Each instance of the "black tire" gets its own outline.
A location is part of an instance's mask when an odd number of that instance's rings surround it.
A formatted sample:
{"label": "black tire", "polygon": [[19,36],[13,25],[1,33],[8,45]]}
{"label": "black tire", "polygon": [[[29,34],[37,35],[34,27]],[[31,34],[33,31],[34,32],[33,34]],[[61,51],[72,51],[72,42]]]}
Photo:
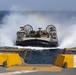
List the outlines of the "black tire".
{"label": "black tire", "polygon": [[4,61],[3,63],[3,67],[7,67],[7,61]]}

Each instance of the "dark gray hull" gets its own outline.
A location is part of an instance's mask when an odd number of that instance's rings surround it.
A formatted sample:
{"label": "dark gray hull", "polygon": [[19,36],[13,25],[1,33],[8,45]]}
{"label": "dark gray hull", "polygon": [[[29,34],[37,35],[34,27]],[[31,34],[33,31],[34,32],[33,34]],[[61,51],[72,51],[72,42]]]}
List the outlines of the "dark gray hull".
{"label": "dark gray hull", "polygon": [[33,46],[46,47],[57,47],[58,45],[58,43],[56,42],[50,42],[42,40],[38,40],[34,39],[35,40],[27,40],[19,42],[20,41],[16,41],[16,45],[23,46]]}

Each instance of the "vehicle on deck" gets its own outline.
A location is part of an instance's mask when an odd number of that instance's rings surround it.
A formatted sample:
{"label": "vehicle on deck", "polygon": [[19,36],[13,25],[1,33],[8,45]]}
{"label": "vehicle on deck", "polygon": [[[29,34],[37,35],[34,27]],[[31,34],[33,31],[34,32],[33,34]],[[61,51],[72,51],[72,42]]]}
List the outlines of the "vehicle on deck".
{"label": "vehicle on deck", "polygon": [[17,32],[17,36],[16,45],[23,46],[36,46],[49,47],[57,47],[58,45],[58,41],[56,27],[53,25],[48,25],[45,30],[42,30],[42,28],[38,28],[38,30],[33,30],[33,27],[30,25],[28,24],[23,27],[20,27],[20,31]]}

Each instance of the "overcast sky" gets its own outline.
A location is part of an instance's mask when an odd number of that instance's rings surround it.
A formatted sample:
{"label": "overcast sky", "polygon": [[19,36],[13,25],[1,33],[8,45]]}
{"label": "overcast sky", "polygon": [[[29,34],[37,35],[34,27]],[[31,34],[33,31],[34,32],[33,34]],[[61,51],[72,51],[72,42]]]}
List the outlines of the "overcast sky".
{"label": "overcast sky", "polygon": [[76,11],[76,0],[0,0],[0,10],[18,10],[31,11]]}

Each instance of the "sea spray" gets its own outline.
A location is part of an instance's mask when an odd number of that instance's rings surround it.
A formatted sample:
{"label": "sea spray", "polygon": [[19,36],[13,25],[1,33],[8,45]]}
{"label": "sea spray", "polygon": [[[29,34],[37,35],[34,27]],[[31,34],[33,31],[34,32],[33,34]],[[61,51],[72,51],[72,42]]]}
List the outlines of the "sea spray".
{"label": "sea spray", "polygon": [[[15,13],[10,13],[10,14],[5,16],[3,19],[3,24],[1,24],[0,31],[0,46],[15,46],[16,36],[16,32],[20,29],[18,28],[27,24],[30,24],[33,28],[33,29],[37,30],[39,26],[40,27],[43,27],[41,28],[46,29],[46,27],[50,24],[52,24],[56,26],[58,39],[59,44],[58,48],[72,47],[76,47],[76,17],[70,16],[70,18],[66,18],[68,17],[67,15],[65,16],[63,15],[67,13],[62,13],[62,15],[54,13],[53,16],[50,12],[48,16],[48,12],[47,14],[40,13],[42,14],[38,13],[30,13],[26,14],[25,12],[25,14],[17,12],[13,12]],[[63,23],[61,19],[65,20],[64,21]],[[70,13],[68,12],[68,14],[72,14]],[[58,17],[55,17],[56,16]]]}
{"label": "sea spray", "polygon": [[10,13],[10,14],[5,16],[3,19],[3,24],[1,25],[0,32],[0,46],[14,46],[16,41],[16,34],[20,27],[25,25],[28,24],[32,25],[32,26],[36,31],[38,27],[40,27],[47,28],[44,26],[48,24],[48,21],[44,18],[38,14],[30,14],[28,15],[24,14],[26,15],[19,13],[15,12],[17,13]]}
{"label": "sea spray", "polygon": [[74,24],[72,25],[68,26],[70,27],[66,26],[67,30],[63,39],[62,39],[61,43],[59,47],[62,48],[69,47],[67,48],[76,47],[76,25]]}
{"label": "sea spray", "polygon": [[[21,19],[24,19],[24,16],[17,14],[13,13],[15,14],[11,14],[4,17],[2,27],[0,29],[0,42],[1,40],[0,46],[13,46],[15,42],[16,37],[16,33],[19,27],[23,22],[22,23],[23,20]],[[21,22],[21,20],[22,20],[22,21]]]}

